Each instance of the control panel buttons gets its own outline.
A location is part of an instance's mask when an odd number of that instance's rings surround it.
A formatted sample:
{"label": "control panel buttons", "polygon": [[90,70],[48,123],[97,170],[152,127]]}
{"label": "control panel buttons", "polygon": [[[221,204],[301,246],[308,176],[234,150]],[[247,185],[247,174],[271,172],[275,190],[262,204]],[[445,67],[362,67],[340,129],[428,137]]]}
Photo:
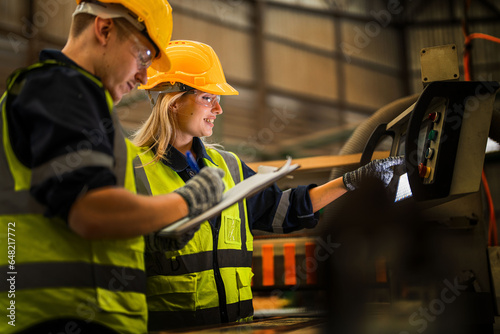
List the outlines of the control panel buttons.
{"label": "control panel buttons", "polygon": [[440,117],[440,113],[436,112],[433,112],[428,115],[428,119],[435,123],[437,123],[439,121]]}
{"label": "control panel buttons", "polygon": [[431,172],[431,168],[429,167],[428,167],[422,163],[421,162],[418,166],[419,176],[422,178],[427,178],[429,177]]}
{"label": "control panel buttons", "polygon": [[438,131],[434,130],[430,130],[432,131],[429,131],[428,138],[429,140],[434,141],[436,140],[438,135]]}
{"label": "control panel buttons", "polygon": [[425,158],[428,159],[432,159],[432,158],[434,155],[435,150],[432,148],[427,148],[425,152]]}

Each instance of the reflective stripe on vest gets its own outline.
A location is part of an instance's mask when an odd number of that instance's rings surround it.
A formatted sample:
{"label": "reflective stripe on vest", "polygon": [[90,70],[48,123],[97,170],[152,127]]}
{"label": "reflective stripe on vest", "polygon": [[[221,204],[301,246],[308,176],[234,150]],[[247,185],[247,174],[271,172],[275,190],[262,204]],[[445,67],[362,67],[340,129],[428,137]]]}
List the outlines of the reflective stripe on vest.
{"label": "reflective stripe on vest", "polygon": [[[0,323],[0,333],[18,331],[38,323],[55,318],[74,318],[101,323],[121,333],[146,333],[146,277],[144,269],[144,243],[141,237],[123,240],[92,241],[83,239],[71,231],[62,219],[43,217],[44,208],[29,193],[30,187],[50,177],[58,177],[62,172],[71,171],[86,166],[103,166],[111,168],[116,175],[118,184],[135,193],[132,161],[136,153],[136,148],[124,138],[116,114],[112,113],[113,100],[100,81],[82,69],[71,67],[87,77],[102,89],[111,114],[115,130],[114,145],[114,159],[99,152],[72,152],[65,156],[58,157],[32,170],[23,165],[17,158],[11,146],[6,115],[6,100],[21,91],[25,72],[48,66],[69,66],[53,61],[46,61],[17,72],[9,79],[7,92],[3,95],[0,104],[2,115],[0,122],[1,139],[0,152],[0,221],[7,231],[0,234],[0,246],[5,249],[10,245],[16,256],[0,258],[0,270],[13,279],[0,282],[0,292],[6,296],[14,290],[13,298],[0,298],[0,308],[7,309],[13,301],[19,309],[14,327],[5,321]],[[71,164],[75,157],[79,157],[78,164]]]}
{"label": "reflective stripe on vest", "polygon": [[[138,277],[144,275],[142,270],[124,267],[120,267],[107,265],[101,265],[97,266],[90,263],[68,263],[64,262],[60,263],[49,262],[45,263],[38,262],[36,263],[24,263],[15,265],[15,272],[20,274],[16,277],[15,284],[16,290],[67,287],[84,287],[88,288],[97,287],[114,291],[126,291],[144,293],[144,285],[142,280],[128,280],[127,284],[123,284],[125,277]],[[0,282],[0,291],[9,291],[10,283],[6,279]],[[3,272],[13,272],[6,266],[2,268]],[[93,272],[100,271],[97,275]]]}
{"label": "reflective stripe on vest", "polygon": [[[252,295],[251,291],[253,238],[247,223],[246,199],[224,210],[221,214],[221,226],[218,235],[218,246],[215,254],[213,247],[214,234],[209,222],[202,223],[192,240],[181,250],[162,253],[146,254],[146,260],[148,280],[148,306],[150,313],[150,330],[170,328],[169,323],[154,315],[167,313],[185,326],[194,322],[202,324],[216,323],[221,322],[217,289],[214,277],[214,257],[217,253],[217,263],[224,285],[229,321],[236,321],[253,316],[253,310],[251,306]],[[153,151],[139,153],[135,161],[138,192],[142,191],[147,194],[159,195],[171,192],[185,184],[178,174],[163,163],[147,164],[153,160]],[[206,165],[221,168],[226,172],[224,179],[226,191],[242,180],[242,169],[240,160],[232,153],[208,148],[207,153],[216,165],[205,158]],[[213,313],[217,316],[205,316]],[[156,323],[155,319],[161,322]]]}
{"label": "reflective stripe on vest", "polygon": [[[193,316],[192,312],[186,312],[150,311],[148,320],[150,324],[155,324],[149,327],[161,327],[162,323],[164,327],[174,328],[179,327],[186,326],[186,322],[178,321],[181,319],[189,319],[188,327],[219,323],[221,322],[219,307],[214,307],[214,308],[198,309],[195,316]],[[228,305],[227,310],[229,319],[238,319],[237,321],[245,322],[253,320],[252,316],[241,318],[239,314],[253,314],[253,310],[252,299]],[[154,328],[150,328],[150,330],[154,330]]]}

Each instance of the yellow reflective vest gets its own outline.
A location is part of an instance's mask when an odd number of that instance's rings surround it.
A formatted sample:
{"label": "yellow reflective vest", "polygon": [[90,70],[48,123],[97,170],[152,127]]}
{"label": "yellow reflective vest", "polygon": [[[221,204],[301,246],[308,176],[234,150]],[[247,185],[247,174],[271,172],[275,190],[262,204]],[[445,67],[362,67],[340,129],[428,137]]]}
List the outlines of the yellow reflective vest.
{"label": "yellow reflective vest", "polygon": [[[100,323],[122,333],[147,333],[147,316],[145,290],[144,242],[142,237],[123,240],[101,241],[85,240],[73,232],[62,219],[43,217],[44,209],[29,193],[31,186],[55,173],[55,164],[64,164],[65,157],[59,157],[44,165],[33,170],[23,165],[16,157],[10,143],[6,112],[6,99],[20,91],[25,72],[45,66],[70,66],[50,60],[31,66],[12,75],[1,101],[2,115],[0,123],[2,145],[0,145],[0,219],[3,230],[0,234],[0,247],[5,253],[0,258],[0,271],[9,278],[0,282],[1,297],[0,306],[5,315],[0,323],[0,333],[12,333],[51,319],[64,318],[73,318]],[[118,185],[135,192],[132,161],[136,154],[136,148],[124,138],[116,116],[112,114],[115,129],[114,148],[115,159],[97,152],[80,152],[83,164],[109,165],[117,177]],[[87,77],[104,90],[103,85],[99,80],[81,69],[72,67]],[[109,92],[105,91],[110,112],[113,108],[113,102]],[[70,170],[79,168],[68,162],[63,168]]]}
{"label": "yellow reflective vest", "polygon": [[[158,330],[178,327],[251,320],[253,316],[251,281],[253,274],[251,268],[252,263],[253,239],[247,220],[246,199],[222,211],[215,227],[206,220],[191,240],[181,250],[164,252],[146,253],[147,283],[147,300],[149,312],[149,330]],[[169,193],[185,184],[179,175],[163,163],[148,164],[153,158],[152,151],[139,154],[135,163],[138,191],[155,195]],[[241,162],[233,153],[207,148],[207,153],[212,160],[204,159],[207,166],[222,168],[225,172],[224,180],[226,192],[243,178]]]}

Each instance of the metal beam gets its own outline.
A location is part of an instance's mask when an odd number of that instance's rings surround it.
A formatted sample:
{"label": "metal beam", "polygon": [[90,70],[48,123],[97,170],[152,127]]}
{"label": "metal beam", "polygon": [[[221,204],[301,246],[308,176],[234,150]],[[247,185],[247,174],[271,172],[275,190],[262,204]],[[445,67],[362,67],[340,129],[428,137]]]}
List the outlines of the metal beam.
{"label": "metal beam", "polygon": [[[344,84],[346,80],[345,69],[345,62],[338,61],[336,66],[337,74],[337,92],[339,100],[338,111],[339,109],[337,124],[339,125],[343,125],[347,122],[345,121],[346,97],[346,85]],[[341,20],[337,19],[332,16],[335,31],[334,32],[334,37],[336,42],[339,43],[342,39],[342,26]]]}
{"label": "metal beam", "polygon": [[267,88],[267,81],[265,57],[264,36],[264,13],[266,4],[264,0],[253,0],[253,15],[254,33],[253,40],[254,48],[253,46],[254,55],[253,57],[254,61],[255,77],[254,77],[257,100],[255,114],[257,115],[256,130],[264,128],[268,121]]}
{"label": "metal beam", "polygon": [[497,19],[500,18],[500,9],[488,0],[479,0],[479,4],[480,2],[487,10],[495,15]]}
{"label": "metal beam", "polygon": [[[26,55],[26,63],[29,64],[35,63],[38,59],[38,39],[34,38],[30,38],[32,39],[28,39],[28,51]],[[34,18],[35,12],[35,3],[34,5],[35,0],[29,0],[28,3],[27,15],[30,18],[27,23],[29,31],[35,28],[32,23]]]}
{"label": "metal beam", "polygon": [[318,148],[338,142],[342,142],[348,139],[356,128],[357,124],[355,125],[345,125],[321,131],[318,131],[312,134],[296,137],[292,139],[284,140],[277,144],[272,148],[266,148],[266,153],[274,156],[278,156],[293,151],[299,151],[303,149]]}

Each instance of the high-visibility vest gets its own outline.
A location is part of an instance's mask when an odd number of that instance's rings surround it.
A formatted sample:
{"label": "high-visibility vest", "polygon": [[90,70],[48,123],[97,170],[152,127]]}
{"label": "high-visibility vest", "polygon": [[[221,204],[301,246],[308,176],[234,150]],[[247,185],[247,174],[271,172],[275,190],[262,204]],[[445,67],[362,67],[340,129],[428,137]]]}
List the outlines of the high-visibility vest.
{"label": "high-visibility vest", "polygon": [[[6,100],[20,91],[25,73],[50,66],[70,66],[53,61],[48,61],[30,66],[24,70],[14,73],[0,102],[2,113],[0,124],[2,144],[0,148],[0,219],[3,230],[0,234],[0,248],[9,253],[0,257],[0,271],[10,279],[0,281],[0,309],[7,313],[0,322],[0,333],[16,332],[41,322],[59,318],[74,318],[103,324],[121,333],[147,333],[147,315],[145,291],[146,281],[144,262],[144,241],[142,237],[119,240],[96,241],[83,239],[71,230],[62,219],[44,217],[45,208],[30,195],[30,187],[51,176],[58,176],[57,171],[70,171],[82,166],[109,166],[115,173],[119,185],[135,193],[135,184],[132,161],[136,154],[134,146],[123,137],[116,115],[112,114],[115,129],[114,146],[114,158],[95,151],[77,151],[58,157],[42,166],[31,169],[23,165],[17,158],[11,146],[6,115]],[[98,79],[78,67],[71,67],[87,77],[103,90],[110,112],[113,108],[113,102],[109,93]]]}
{"label": "high-visibility vest", "polygon": [[[221,212],[220,226],[213,226],[207,221],[203,222],[191,241],[180,250],[146,254],[147,282],[147,298],[149,313],[149,330],[155,330],[183,326],[219,323],[223,321],[251,321],[253,316],[252,295],[251,291],[253,239],[247,220],[246,200],[242,200]],[[186,184],[178,174],[162,162],[148,164],[153,158],[152,150],[139,154],[135,161],[138,192],[156,195],[169,193]],[[225,171],[224,181],[226,191],[231,188],[243,178],[241,162],[234,153],[212,149],[206,149],[213,162],[205,158],[206,165],[220,168]]]}

